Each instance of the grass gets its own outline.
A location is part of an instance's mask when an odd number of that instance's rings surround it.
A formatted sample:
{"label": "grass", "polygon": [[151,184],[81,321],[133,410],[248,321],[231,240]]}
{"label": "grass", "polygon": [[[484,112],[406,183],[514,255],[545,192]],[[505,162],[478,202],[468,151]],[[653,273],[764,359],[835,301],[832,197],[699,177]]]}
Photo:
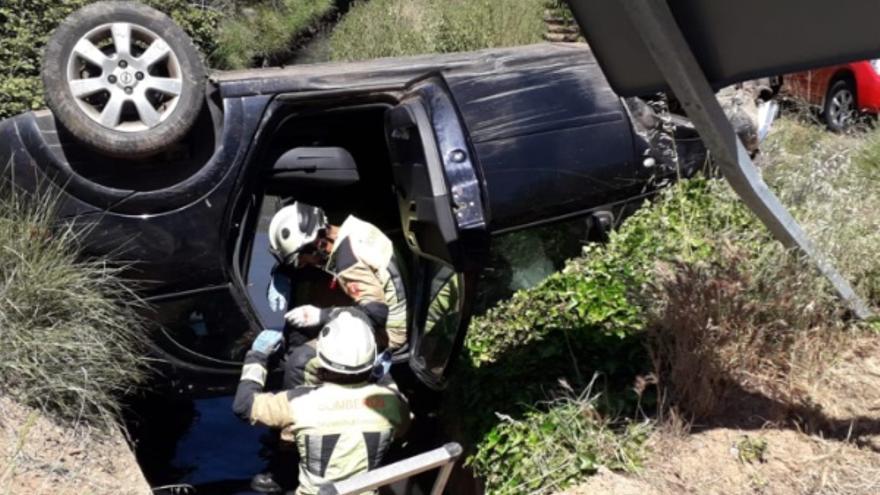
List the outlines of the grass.
{"label": "grass", "polygon": [[[806,392],[867,325],[847,320],[845,310],[810,262],[783,248],[739,200],[724,181],[698,178],[669,187],[612,233],[607,244],[585,246],[584,254],[534,288],[522,291],[472,322],[457,380],[467,385],[453,388],[450,395],[457,408],[471,411],[461,429],[478,451],[471,459],[477,473],[487,481],[487,493],[514,493],[505,473],[517,472],[520,480],[543,480],[525,490],[540,492],[568,483],[546,475],[546,464],[535,464],[545,446],[538,441],[519,448],[510,435],[497,439],[498,431],[515,431],[518,438],[554,438],[556,425],[546,431],[543,421],[568,407],[546,399],[563,394],[559,379],[582,389],[581,377],[600,373],[606,384],[595,406],[603,431],[627,439],[627,424],[608,418],[655,416],[709,422],[729,412],[736,400],[748,396],[795,410],[809,409]],[[880,305],[880,257],[875,256],[880,234],[880,132],[837,137],[796,119],[782,119],[765,145],[761,162],[765,178],[812,237],[876,310]],[[617,467],[628,471],[638,464]]]}
{"label": "grass", "polygon": [[332,60],[346,61],[430,53],[443,53],[528,44],[541,41],[545,26],[542,19],[544,0],[506,0],[502,2],[491,0],[369,0],[355,3],[333,32],[329,41]]}
{"label": "grass", "polygon": [[296,36],[308,30],[320,19],[334,11],[335,7],[335,0],[273,0],[260,2],[247,2],[235,7],[229,7],[226,18],[219,25],[215,50],[209,55],[213,66],[225,69],[237,69],[283,62],[284,58],[290,55],[291,45]]}
{"label": "grass", "polygon": [[825,284],[801,261],[790,255],[771,256],[779,263],[774,267],[765,266],[761,272],[753,271],[754,262],[745,251],[731,246],[710,263],[679,263],[659,268],[655,280],[647,293],[653,304],[649,312],[647,343],[664,402],[662,406],[685,412],[686,417],[704,420],[729,412],[729,407],[746,393],[757,394],[780,403],[795,404],[802,395],[806,385],[818,377],[845,345],[846,327],[843,312]]}
{"label": "grass", "polygon": [[552,493],[565,488],[573,481],[595,473],[601,465],[615,470],[632,471],[639,469],[645,453],[644,446],[651,428],[647,422],[615,424],[598,411],[599,395],[593,392],[594,380],[584,391],[576,395],[569,386],[565,395],[529,411],[521,420],[503,416],[497,427],[490,432],[487,439],[470,461],[477,471],[489,473],[485,480],[492,493],[510,495],[525,493],[539,494]]}
{"label": "grass", "polygon": [[[671,265],[656,265],[647,297],[652,303],[649,312],[649,345],[655,369],[669,406],[683,409],[693,418],[706,418],[724,412],[729,395],[745,390],[788,404],[797,404],[808,385],[823,373],[862,325],[847,321],[845,312],[825,281],[807,260],[802,260],[797,253],[787,252],[764,233],[751,245],[732,239],[714,258],[701,263],[676,261]],[[875,310],[880,306],[880,262],[875,253],[880,237],[880,135],[873,133],[845,136],[830,134],[819,127],[797,119],[782,119],[763,149],[762,163],[765,179],[818,245]],[[716,203],[736,201],[728,191],[717,192]],[[754,226],[750,231],[760,233],[763,227]],[[723,231],[716,234],[722,239],[730,235]]]}
{"label": "grass", "polygon": [[0,191],[0,334],[3,344],[0,348],[0,392],[23,404],[37,408],[61,421],[90,423],[104,428],[112,424],[119,410],[118,399],[145,379],[147,366],[144,356],[144,329],[137,315],[139,300],[126,286],[119,276],[119,269],[101,260],[82,260],[77,255],[78,241],[84,233],[83,229],[69,224],[57,225],[53,223],[55,204],[54,198],[29,196],[5,188]]}
{"label": "grass", "polygon": [[879,131],[862,132],[846,135],[837,135],[826,132],[820,127],[794,119],[784,119],[766,144],[764,164],[766,179],[802,224],[819,247],[829,254],[843,274],[853,282],[858,293],[877,306],[880,299],[880,262],[876,255],[876,247],[880,241],[880,137]]}

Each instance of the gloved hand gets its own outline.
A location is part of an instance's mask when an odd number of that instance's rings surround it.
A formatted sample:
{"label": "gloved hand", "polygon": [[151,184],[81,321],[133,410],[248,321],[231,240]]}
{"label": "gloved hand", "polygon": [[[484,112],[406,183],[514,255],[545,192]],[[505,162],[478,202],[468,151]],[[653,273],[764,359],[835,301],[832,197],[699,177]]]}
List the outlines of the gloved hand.
{"label": "gloved hand", "polygon": [[295,327],[306,328],[315,326],[320,323],[321,313],[321,309],[311,305],[304,305],[293,309],[284,315],[287,323]]}
{"label": "gloved hand", "polygon": [[268,355],[272,354],[280,348],[283,338],[283,334],[281,331],[268,329],[263,329],[254,340],[250,349]]}

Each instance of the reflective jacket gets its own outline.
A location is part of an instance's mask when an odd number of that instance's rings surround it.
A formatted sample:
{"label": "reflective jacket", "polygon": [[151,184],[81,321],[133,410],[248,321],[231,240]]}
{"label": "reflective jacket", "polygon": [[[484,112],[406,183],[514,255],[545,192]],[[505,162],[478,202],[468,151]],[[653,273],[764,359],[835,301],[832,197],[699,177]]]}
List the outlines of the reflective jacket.
{"label": "reflective jacket", "polygon": [[396,350],[407,342],[407,318],[406,295],[402,277],[393,255],[393,243],[374,225],[349,215],[340,227],[326,266],[325,270],[334,276],[342,289],[370,318],[378,330],[377,335],[380,344]]}
{"label": "reflective jacket", "polygon": [[325,383],[317,387],[302,386],[281,393],[262,393],[266,375],[266,355],[252,350],[247,355],[233,406],[235,413],[252,424],[258,424],[281,429],[283,440],[296,442],[300,455],[298,495],[317,495],[321,485],[343,480],[379,466],[392,440],[402,435],[409,425],[410,415],[407,402],[390,379],[378,384],[365,383],[352,385]]}

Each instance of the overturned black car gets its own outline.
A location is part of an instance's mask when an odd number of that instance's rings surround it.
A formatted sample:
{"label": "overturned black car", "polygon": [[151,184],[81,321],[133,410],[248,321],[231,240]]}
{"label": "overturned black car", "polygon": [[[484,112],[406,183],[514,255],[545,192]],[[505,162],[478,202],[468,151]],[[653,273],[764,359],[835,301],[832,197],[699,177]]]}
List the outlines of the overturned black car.
{"label": "overturned black car", "polygon": [[[51,111],[31,112],[0,122],[0,164],[7,165],[5,177],[24,190],[53,189],[61,196],[59,216],[89,225],[83,251],[130,263],[129,273],[152,308],[154,350],[184,379],[220,387],[234,384],[250,337],[259,329],[278,325],[265,297],[273,260],[267,250],[266,224],[276,210],[294,200],[322,206],[333,221],[352,213],[380,227],[394,241],[404,263],[409,306],[410,348],[396,360],[407,360],[418,377],[431,387],[441,387],[466,331],[477,282],[494,235],[584,215],[607,228],[619,206],[639,201],[670,180],[698,169],[706,154],[687,120],[661,118],[642,100],[622,100],[612,91],[587,46],[549,44],[468,53],[210,74],[206,81],[192,44],[170,20],[146,7],[112,2],[92,5],[94,12],[72,16],[61,26],[47,49],[44,74]],[[437,279],[454,287],[454,323],[426,329],[431,302],[444,287]]]}

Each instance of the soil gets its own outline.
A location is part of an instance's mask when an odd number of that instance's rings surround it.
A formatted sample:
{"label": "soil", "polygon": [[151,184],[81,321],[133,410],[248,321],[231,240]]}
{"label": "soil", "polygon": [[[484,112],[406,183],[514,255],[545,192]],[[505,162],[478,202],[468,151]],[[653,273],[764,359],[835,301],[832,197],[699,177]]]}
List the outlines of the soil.
{"label": "soil", "polygon": [[152,491],[143,476],[132,452],[120,431],[103,433],[84,427],[71,428],[60,426],[38,412],[15,403],[8,398],[0,396],[0,493],[7,495],[21,494],[34,495],[51,494],[56,495],[76,494],[109,495],[150,495]]}
{"label": "soil", "polygon": [[610,494],[621,495],[724,494],[752,494],[771,495],[822,494],[875,495],[880,493],[880,338],[862,338],[823,374],[822,378],[804,386],[806,396],[796,405],[778,403],[743,393],[739,404],[732,403],[727,412],[702,425],[696,424],[687,429],[668,427],[660,427],[650,441],[648,458],[642,471],[631,475],[618,474],[604,469],[581,485],[565,491],[564,495]]}

